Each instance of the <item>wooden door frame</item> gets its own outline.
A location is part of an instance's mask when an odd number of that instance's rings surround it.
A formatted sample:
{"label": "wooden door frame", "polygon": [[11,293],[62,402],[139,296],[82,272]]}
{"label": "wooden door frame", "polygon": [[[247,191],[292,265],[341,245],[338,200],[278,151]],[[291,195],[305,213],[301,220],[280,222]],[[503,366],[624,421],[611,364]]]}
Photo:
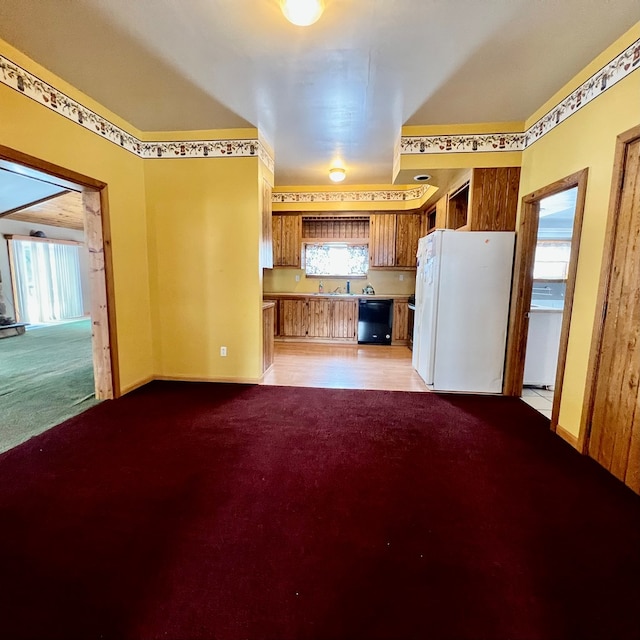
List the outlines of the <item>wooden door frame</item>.
{"label": "wooden door frame", "polygon": [[514,268],[505,372],[504,395],[518,396],[522,395],[528,327],[528,314],[530,309],[533,280],[533,272],[539,217],[539,204],[542,199],[569,189],[578,187],[571,245],[571,252],[566,287],[551,420],[551,431],[558,430],[558,419],[566,361],[580,243],[585,203],[588,168],[579,171],[529,194],[522,198],[522,208],[517,236],[517,244]]}
{"label": "wooden door frame", "polygon": [[0,144],[0,166],[15,171],[18,167],[22,175],[44,173],[50,176],[53,183],[82,193],[84,215],[85,239],[89,251],[92,345],[96,398],[100,400],[115,398],[121,395],[119,375],[116,325],[115,316],[115,298],[113,286],[113,273],[107,187],[106,183],[7,147]]}
{"label": "wooden door frame", "polygon": [[640,124],[624,132],[617,136],[609,204],[603,257],[600,280],[597,297],[595,320],[590,350],[583,408],[578,437],[578,449],[583,453],[587,453],[594,409],[595,395],[599,364],[602,345],[607,302],[611,280],[617,228],[619,223],[620,203],[624,179],[624,173],[626,150],[627,145],[640,138]]}

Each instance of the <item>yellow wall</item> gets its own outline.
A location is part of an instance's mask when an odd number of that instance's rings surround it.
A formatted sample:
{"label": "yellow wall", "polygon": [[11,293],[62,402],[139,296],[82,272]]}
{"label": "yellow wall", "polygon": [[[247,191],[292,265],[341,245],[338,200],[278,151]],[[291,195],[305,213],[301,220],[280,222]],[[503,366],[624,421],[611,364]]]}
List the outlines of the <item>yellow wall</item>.
{"label": "yellow wall", "polygon": [[[105,140],[4,85],[0,85],[0,143],[8,147],[107,183],[111,226],[120,383],[125,390],[149,378],[152,374],[152,348],[148,278],[147,243],[143,161],[132,154]],[[17,63],[120,126],[124,122],[5,43],[0,40],[0,52]]]}
{"label": "yellow wall", "polygon": [[[261,318],[262,285],[258,260],[260,235],[258,158],[225,158],[148,160],[144,163],[150,246],[150,279],[152,296],[154,347],[154,371],[159,377],[221,380],[230,379],[257,380],[261,374]],[[228,357],[220,357],[220,346],[227,346]]]}
{"label": "yellow wall", "polygon": [[[523,152],[520,191],[521,197],[586,167],[589,173],[574,302],[559,422],[560,426],[573,435],[578,435],[585,389],[588,360],[596,308],[597,287],[599,283],[612,175],[616,136],[640,123],[640,72],[636,71],[577,112]],[[573,90],[640,36],[640,23],[597,58],[526,122],[527,128]]]}

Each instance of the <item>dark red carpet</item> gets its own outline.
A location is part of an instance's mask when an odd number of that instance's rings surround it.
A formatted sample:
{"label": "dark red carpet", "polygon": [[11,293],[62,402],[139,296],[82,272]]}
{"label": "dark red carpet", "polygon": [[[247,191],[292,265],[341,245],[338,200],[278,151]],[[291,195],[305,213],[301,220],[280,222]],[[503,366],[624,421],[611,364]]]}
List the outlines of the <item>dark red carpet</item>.
{"label": "dark red carpet", "polygon": [[548,431],[548,422],[518,399],[185,383],[154,383],[126,397],[96,407],[0,457],[0,637],[8,639],[213,639],[217,640],[530,639],[640,638],[640,498]]}

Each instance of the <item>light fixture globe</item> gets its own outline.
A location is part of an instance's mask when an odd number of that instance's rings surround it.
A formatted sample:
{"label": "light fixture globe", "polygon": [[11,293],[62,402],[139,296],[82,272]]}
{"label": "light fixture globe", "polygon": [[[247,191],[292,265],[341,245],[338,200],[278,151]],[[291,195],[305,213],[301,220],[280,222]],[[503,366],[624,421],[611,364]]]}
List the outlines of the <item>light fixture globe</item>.
{"label": "light fixture globe", "polygon": [[332,182],[338,183],[344,181],[346,176],[346,172],[344,168],[334,167],[329,170],[329,177]]}
{"label": "light fixture globe", "polygon": [[299,26],[308,26],[316,22],[320,17],[324,9],[324,4],[322,0],[280,0],[281,9],[285,17],[293,24]]}

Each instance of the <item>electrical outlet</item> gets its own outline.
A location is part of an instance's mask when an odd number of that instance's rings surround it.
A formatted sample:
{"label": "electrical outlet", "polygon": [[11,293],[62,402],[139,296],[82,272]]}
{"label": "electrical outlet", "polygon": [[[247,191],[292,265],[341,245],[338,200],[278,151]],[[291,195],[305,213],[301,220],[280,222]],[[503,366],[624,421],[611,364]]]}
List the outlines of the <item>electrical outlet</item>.
{"label": "electrical outlet", "polygon": [[221,346],[220,349],[220,356],[225,357],[227,356],[227,347],[225,346]]}
{"label": "electrical outlet", "polygon": [[295,281],[298,282],[300,281],[300,275],[296,274],[295,277]]}
{"label": "electrical outlet", "polygon": [[404,280],[404,274],[399,274],[399,280],[402,281]]}

